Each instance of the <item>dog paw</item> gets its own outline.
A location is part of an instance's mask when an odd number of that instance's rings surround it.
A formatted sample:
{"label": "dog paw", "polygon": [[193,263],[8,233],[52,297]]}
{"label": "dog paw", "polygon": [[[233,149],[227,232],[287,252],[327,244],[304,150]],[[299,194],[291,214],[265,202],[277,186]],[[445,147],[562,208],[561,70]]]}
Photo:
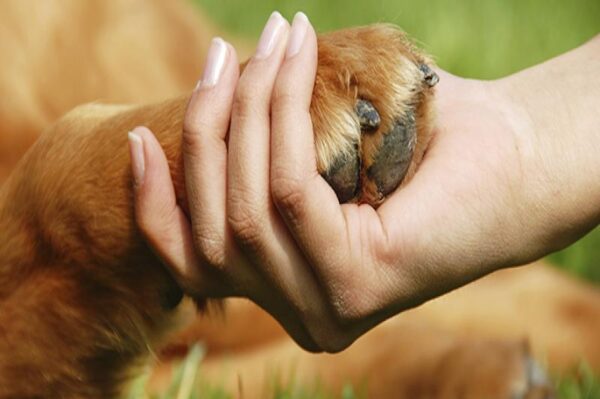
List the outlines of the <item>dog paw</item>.
{"label": "dog paw", "polygon": [[314,128],[318,170],[335,191],[340,202],[366,203],[377,206],[399,186],[408,181],[422,158],[432,133],[432,108],[430,103],[438,78],[431,68],[432,62],[411,44],[402,31],[390,25],[379,24],[335,32],[319,36],[318,67],[311,107],[311,114]]}

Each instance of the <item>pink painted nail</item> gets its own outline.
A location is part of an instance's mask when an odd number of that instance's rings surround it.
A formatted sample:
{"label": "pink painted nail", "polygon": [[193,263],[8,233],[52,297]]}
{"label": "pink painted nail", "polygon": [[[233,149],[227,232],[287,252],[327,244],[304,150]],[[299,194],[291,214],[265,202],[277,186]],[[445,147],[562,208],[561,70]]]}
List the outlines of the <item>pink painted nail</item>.
{"label": "pink painted nail", "polygon": [[283,28],[286,22],[279,12],[275,11],[271,15],[264,28],[258,43],[255,55],[254,57],[258,59],[264,59],[271,55],[276,44],[278,43],[282,36]]}
{"label": "pink painted nail", "polygon": [[208,53],[205,67],[202,78],[197,88],[209,88],[215,86],[218,82],[221,76],[227,59],[228,49],[226,42],[222,39],[217,37],[212,40]]}
{"label": "pink painted nail", "polygon": [[136,188],[140,187],[143,182],[145,170],[145,161],[144,156],[143,141],[141,136],[133,131],[130,131],[128,135],[129,144],[131,161],[133,178],[134,178],[134,184]]}
{"label": "pink painted nail", "polygon": [[310,23],[306,15],[302,12],[298,12],[294,17],[291,29],[290,37],[288,43],[286,51],[286,58],[290,58],[296,55],[300,50],[304,42],[307,30]]}

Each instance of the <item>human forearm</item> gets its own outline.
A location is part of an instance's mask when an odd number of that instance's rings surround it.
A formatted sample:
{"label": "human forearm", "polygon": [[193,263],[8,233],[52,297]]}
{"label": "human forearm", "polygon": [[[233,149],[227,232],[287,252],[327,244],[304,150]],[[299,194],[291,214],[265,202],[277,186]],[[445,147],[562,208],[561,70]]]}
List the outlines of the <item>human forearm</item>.
{"label": "human forearm", "polygon": [[600,113],[600,41],[600,35],[582,46],[542,64],[523,71],[497,82],[513,108],[510,116],[514,124],[522,157],[522,172],[527,202],[522,207],[528,212],[524,217],[537,218],[536,235],[542,255],[568,245],[600,223]]}

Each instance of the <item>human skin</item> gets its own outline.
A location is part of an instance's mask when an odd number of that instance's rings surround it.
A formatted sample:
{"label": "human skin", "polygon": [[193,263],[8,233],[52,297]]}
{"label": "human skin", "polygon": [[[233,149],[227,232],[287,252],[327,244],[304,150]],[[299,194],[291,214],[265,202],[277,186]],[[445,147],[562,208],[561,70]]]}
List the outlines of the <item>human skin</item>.
{"label": "human skin", "polygon": [[[313,351],[339,351],[384,319],[501,268],[525,264],[572,243],[600,223],[600,118],[596,112],[600,105],[600,37],[550,61],[496,81],[479,81],[460,78],[441,71],[436,94],[436,132],[413,180],[392,194],[377,210],[368,205],[339,204],[334,192],[317,172],[309,107],[316,62],[314,31],[301,16],[294,23],[304,36],[284,35],[278,45],[283,47],[288,36],[301,43],[296,55],[282,54],[255,62],[238,78],[232,57],[224,61],[223,73],[216,83],[199,85],[189,106],[183,138],[186,176],[192,230],[207,231],[205,226],[218,226],[206,246],[206,235],[193,233],[175,203],[167,164],[155,139],[147,129],[136,128],[131,136],[134,174],[140,175],[140,158],[145,178],[137,181],[136,216],[141,230],[187,292],[196,297],[209,297],[213,294],[205,290],[208,269],[218,274],[220,284],[263,305],[274,298],[266,292],[278,292],[283,300],[280,311],[274,314],[302,346]],[[226,187],[214,186],[218,175],[227,175]],[[228,264],[236,264],[236,273],[219,273]],[[208,141],[217,143],[221,151],[207,151]],[[260,81],[264,85],[247,85],[251,81]],[[224,140],[231,120],[227,146]]]}

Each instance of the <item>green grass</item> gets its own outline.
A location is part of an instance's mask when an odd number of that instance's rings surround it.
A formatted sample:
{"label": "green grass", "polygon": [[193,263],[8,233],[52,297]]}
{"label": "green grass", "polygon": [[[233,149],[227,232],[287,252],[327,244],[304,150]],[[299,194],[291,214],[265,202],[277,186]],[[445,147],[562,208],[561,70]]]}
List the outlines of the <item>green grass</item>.
{"label": "green grass", "polygon": [[[238,398],[243,399],[243,392],[230,392],[203,379],[198,370],[204,352],[201,346],[195,345],[184,360],[176,368],[170,385],[166,391],[157,395],[147,395],[145,388],[150,376],[150,369],[136,380],[133,384],[126,399],[229,399]],[[265,382],[265,399],[363,399],[368,397],[363,389],[357,388],[350,385],[344,385],[340,392],[334,392],[316,382],[309,387],[295,382],[292,376],[285,384],[276,376],[272,376],[270,380]],[[560,399],[600,399],[600,380],[587,365],[582,364],[574,373],[564,376],[556,376],[555,381],[556,391]]]}
{"label": "green grass", "polygon": [[440,66],[456,74],[480,78],[495,78],[535,64],[576,46],[600,31],[600,0],[575,0],[567,2],[562,0],[462,0],[458,1],[438,0],[371,0],[367,1],[343,0],[264,0],[258,1],[236,0],[194,0],[216,21],[231,32],[250,37],[257,37],[271,12],[277,10],[290,19],[297,10],[305,11],[318,31],[323,31],[378,22],[389,22],[399,25],[434,55]]}
{"label": "green grass", "polygon": [[557,393],[560,399],[596,399],[600,398],[600,380],[598,376],[596,376],[588,366],[582,364],[576,372],[572,375],[563,377],[558,379],[557,388]]}
{"label": "green grass", "polygon": [[[150,368],[133,382],[125,399],[224,399],[243,398],[243,386],[240,392],[231,392],[202,378],[198,370],[204,354],[203,348],[199,345],[195,345],[190,351],[184,360],[176,367],[169,387],[163,392],[159,394],[149,395],[146,391],[146,386],[151,375]],[[344,385],[340,392],[333,392],[316,381],[309,386],[296,382],[292,374],[283,382],[283,377],[273,374],[264,383],[265,398],[276,399],[361,399],[367,397],[359,389],[349,385]]]}
{"label": "green grass", "polygon": [[[232,33],[247,37],[258,37],[265,21],[273,10],[277,10],[290,19],[296,11],[305,11],[319,32],[351,26],[380,22],[389,22],[399,25],[431,53],[442,68],[461,76],[485,79],[494,79],[533,65],[580,45],[600,31],[600,0],[463,0],[459,1],[439,0],[371,0],[367,1],[331,0],[263,0],[259,1],[239,0],[192,0],[202,7],[215,21]],[[165,395],[151,399],[230,398],[239,396],[237,392],[225,392],[218,387],[212,386],[195,373],[196,367],[201,358],[201,351],[197,349],[188,356],[175,376],[172,387]],[[549,257],[552,261],[586,279],[600,283],[600,227],[571,247]],[[575,374],[556,378],[559,397],[566,399],[587,399],[600,398],[600,380],[583,365]],[[348,386],[341,392],[330,392],[316,384],[311,388],[294,383],[282,384],[272,383],[272,398],[280,399],[329,398],[353,399],[361,396]],[[182,385],[195,387],[189,396],[181,390]],[[138,382],[138,389],[144,385],[143,377]],[[139,392],[133,398],[146,398]]]}

